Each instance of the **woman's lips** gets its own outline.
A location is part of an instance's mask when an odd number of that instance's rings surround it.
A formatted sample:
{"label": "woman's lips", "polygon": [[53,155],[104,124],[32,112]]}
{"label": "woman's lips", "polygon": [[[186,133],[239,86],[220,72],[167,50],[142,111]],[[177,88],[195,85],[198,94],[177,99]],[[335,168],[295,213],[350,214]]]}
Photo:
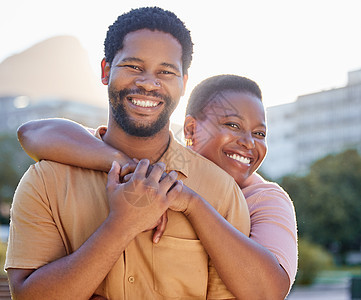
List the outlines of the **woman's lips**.
{"label": "woman's lips", "polygon": [[252,160],[248,157],[243,156],[236,153],[225,153],[227,157],[228,157],[239,162],[243,164],[250,165],[251,161]]}

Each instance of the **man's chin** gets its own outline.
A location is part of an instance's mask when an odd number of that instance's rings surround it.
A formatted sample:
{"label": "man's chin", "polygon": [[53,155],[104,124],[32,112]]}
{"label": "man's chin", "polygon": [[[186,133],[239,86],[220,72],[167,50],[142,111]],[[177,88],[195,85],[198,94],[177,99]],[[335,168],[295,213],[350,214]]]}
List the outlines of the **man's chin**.
{"label": "man's chin", "polygon": [[130,122],[126,123],[121,122],[121,124],[117,122],[119,127],[125,132],[129,135],[136,137],[141,137],[145,138],[146,137],[150,137],[154,136],[162,130],[167,124],[167,123],[163,124],[151,123],[153,124],[145,123],[139,123],[135,124],[135,123],[130,124]]}

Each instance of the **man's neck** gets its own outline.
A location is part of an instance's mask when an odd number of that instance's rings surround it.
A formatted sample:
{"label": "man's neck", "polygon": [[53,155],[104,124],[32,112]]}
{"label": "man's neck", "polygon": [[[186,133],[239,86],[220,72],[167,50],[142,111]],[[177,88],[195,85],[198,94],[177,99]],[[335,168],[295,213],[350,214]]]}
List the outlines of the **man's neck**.
{"label": "man's neck", "polygon": [[104,142],[121,151],[125,154],[131,158],[141,159],[145,158],[149,159],[151,163],[153,163],[159,160],[168,148],[170,140],[169,126],[165,126],[162,130],[155,135],[151,137],[139,137],[131,136],[127,134],[120,128],[118,126],[109,124],[107,131],[103,137]]}

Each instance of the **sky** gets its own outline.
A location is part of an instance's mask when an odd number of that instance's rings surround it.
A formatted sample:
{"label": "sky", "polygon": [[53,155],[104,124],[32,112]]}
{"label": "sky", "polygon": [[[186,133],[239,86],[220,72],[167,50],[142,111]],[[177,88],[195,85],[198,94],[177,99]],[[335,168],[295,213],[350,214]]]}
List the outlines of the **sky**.
{"label": "sky", "polygon": [[361,68],[361,0],[254,0],[250,1],[238,0],[224,0],[220,1],[208,0],[161,0],[157,1],[141,0],[64,0],[60,1],[38,0],[0,0],[0,62],[9,56],[18,53],[39,42],[56,35],[72,35],[79,39],[84,49],[88,51],[90,61],[96,75],[100,74],[100,62],[103,56],[103,42],[108,26],[113,23],[117,16],[134,8],[144,6],[157,6],[173,11],[186,25],[191,32],[194,44],[193,62],[189,71],[189,79],[186,93],[172,117],[172,121],[182,125],[187,98],[195,85],[207,77],[220,74],[235,74],[247,77],[256,81],[262,90],[264,103],[266,107],[292,102],[302,95],[343,86],[347,83],[347,73]]}

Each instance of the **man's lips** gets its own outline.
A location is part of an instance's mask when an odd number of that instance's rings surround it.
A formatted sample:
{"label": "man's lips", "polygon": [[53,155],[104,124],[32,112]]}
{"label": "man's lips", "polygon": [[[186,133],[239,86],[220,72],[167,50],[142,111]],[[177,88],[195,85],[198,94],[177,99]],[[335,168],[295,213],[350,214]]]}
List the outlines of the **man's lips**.
{"label": "man's lips", "polygon": [[163,104],[163,101],[160,101],[160,100],[148,97],[129,96],[126,96],[127,100],[132,104],[137,107],[149,109],[157,107]]}
{"label": "man's lips", "polygon": [[133,103],[131,104],[133,104],[140,107],[149,108],[159,106],[161,102],[160,101],[146,100],[135,99],[130,97],[126,98]]}

